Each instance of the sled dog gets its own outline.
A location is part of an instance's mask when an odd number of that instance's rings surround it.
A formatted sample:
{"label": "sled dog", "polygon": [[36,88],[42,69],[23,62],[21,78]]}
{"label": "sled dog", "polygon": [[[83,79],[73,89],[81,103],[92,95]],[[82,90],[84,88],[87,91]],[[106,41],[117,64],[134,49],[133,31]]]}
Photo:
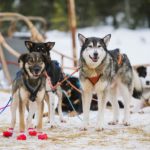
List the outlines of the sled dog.
{"label": "sled dog", "polygon": [[[108,51],[107,46],[111,37],[110,33],[103,38],[95,37],[89,37],[87,38],[81,34],[78,34],[79,41],[81,46],[80,57],[80,66],[81,68],[79,74],[82,89],[83,119],[83,130],[87,129],[89,121],[89,117],[90,105],[92,97],[92,93],[95,92],[98,98],[98,112],[96,128],[99,131],[103,130],[104,126],[104,110],[107,99],[111,100],[112,105],[113,109],[113,120],[109,123],[113,125],[118,124],[119,118],[119,107],[117,99],[117,89],[120,92],[124,100],[124,115],[123,124],[127,126],[129,123],[130,109],[129,111],[130,106],[130,102],[133,90],[133,86],[139,90],[139,81],[136,72],[133,70],[129,60],[126,54],[120,54],[119,50]],[[137,80],[136,82],[135,77]]]}

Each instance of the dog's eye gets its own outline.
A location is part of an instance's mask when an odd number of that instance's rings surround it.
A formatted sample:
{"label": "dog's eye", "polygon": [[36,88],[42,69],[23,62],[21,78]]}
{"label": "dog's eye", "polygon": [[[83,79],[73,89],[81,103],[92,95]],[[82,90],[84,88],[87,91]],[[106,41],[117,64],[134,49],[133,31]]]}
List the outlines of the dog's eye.
{"label": "dog's eye", "polygon": [[42,59],[39,59],[38,61],[41,65],[43,63]]}
{"label": "dog's eye", "polygon": [[33,59],[29,59],[28,62],[30,64],[34,63],[33,62]]}
{"label": "dog's eye", "polygon": [[92,45],[88,45],[89,48],[92,48]]}
{"label": "dog's eye", "polygon": [[100,48],[102,46],[99,45],[96,47]]}

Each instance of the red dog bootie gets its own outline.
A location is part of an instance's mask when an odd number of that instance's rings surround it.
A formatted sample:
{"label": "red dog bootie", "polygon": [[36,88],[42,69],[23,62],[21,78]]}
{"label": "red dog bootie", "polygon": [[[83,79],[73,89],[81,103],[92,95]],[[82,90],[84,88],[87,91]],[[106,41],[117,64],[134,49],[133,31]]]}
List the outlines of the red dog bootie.
{"label": "red dog bootie", "polygon": [[28,128],[28,134],[31,136],[36,136],[37,134],[37,133],[34,128]]}
{"label": "red dog bootie", "polygon": [[39,132],[38,135],[38,139],[41,140],[47,140],[48,138],[47,134],[45,134],[41,132]]}
{"label": "red dog bootie", "polygon": [[26,136],[24,132],[20,132],[20,134],[21,135],[17,136],[17,140],[26,140]]}
{"label": "red dog bootie", "polygon": [[11,137],[13,134],[13,128],[8,128],[8,130],[3,132],[3,136],[6,137]]}

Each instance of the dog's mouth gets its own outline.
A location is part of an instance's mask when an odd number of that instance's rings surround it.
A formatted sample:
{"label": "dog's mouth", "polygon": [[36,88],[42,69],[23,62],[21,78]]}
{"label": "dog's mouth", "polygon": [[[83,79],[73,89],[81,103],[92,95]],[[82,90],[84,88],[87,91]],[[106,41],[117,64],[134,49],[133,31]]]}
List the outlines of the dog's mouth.
{"label": "dog's mouth", "polygon": [[41,75],[41,71],[40,67],[36,67],[32,69],[31,68],[31,72],[34,78],[35,76],[36,78],[40,76]]}
{"label": "dog's mouth", "polygon": [[35,77],[39,77],[41,73],[32,72],[32,75]]}
{"label": "dog's mouth", "polygon": [[98,56],[94,57],[96,56],[92,57],[89,55],[89,57],[93,62],[97,62],[99,58]]}

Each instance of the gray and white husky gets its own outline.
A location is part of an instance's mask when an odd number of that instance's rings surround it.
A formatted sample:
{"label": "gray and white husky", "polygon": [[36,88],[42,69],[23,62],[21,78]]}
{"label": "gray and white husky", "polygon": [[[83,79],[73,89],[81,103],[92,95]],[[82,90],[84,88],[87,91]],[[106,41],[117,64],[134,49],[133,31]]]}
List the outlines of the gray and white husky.
{"label": "gray and white husky", "polygon": [[[133,70],[128,58],[125,54],[120,55],[119,50],[107,51],[107,45],[109,42],[111,37],[110,33],[103,38],[93,37],[86,38],[82,34],[78,34],[79,41],[81,46],[80,59],[80,64],[81,68],[79,73],[82,90],[83,110],[83,130],[86,130],[89,122],[89,116],[90,106],[92,98],[92,93],[95,92],[98,97],[98,112],[96,128],[99,131],[103,130],[104,126],[104,110],[106,102],[106,98],[110,100],[112,104],[113,110],[113,119],[110,124],[114,125],[118,123],[119,119],[119,108],[117,98],[117,90],[121,94],[124,100],[124,116],[123,125],[129,125],[130,106],[130,102],[133,90],[133,87],[137,89],[137,91],[141,91],[140,81],[136,72]],[[121,61],[118,62],[118,59],[121,59]]]}

